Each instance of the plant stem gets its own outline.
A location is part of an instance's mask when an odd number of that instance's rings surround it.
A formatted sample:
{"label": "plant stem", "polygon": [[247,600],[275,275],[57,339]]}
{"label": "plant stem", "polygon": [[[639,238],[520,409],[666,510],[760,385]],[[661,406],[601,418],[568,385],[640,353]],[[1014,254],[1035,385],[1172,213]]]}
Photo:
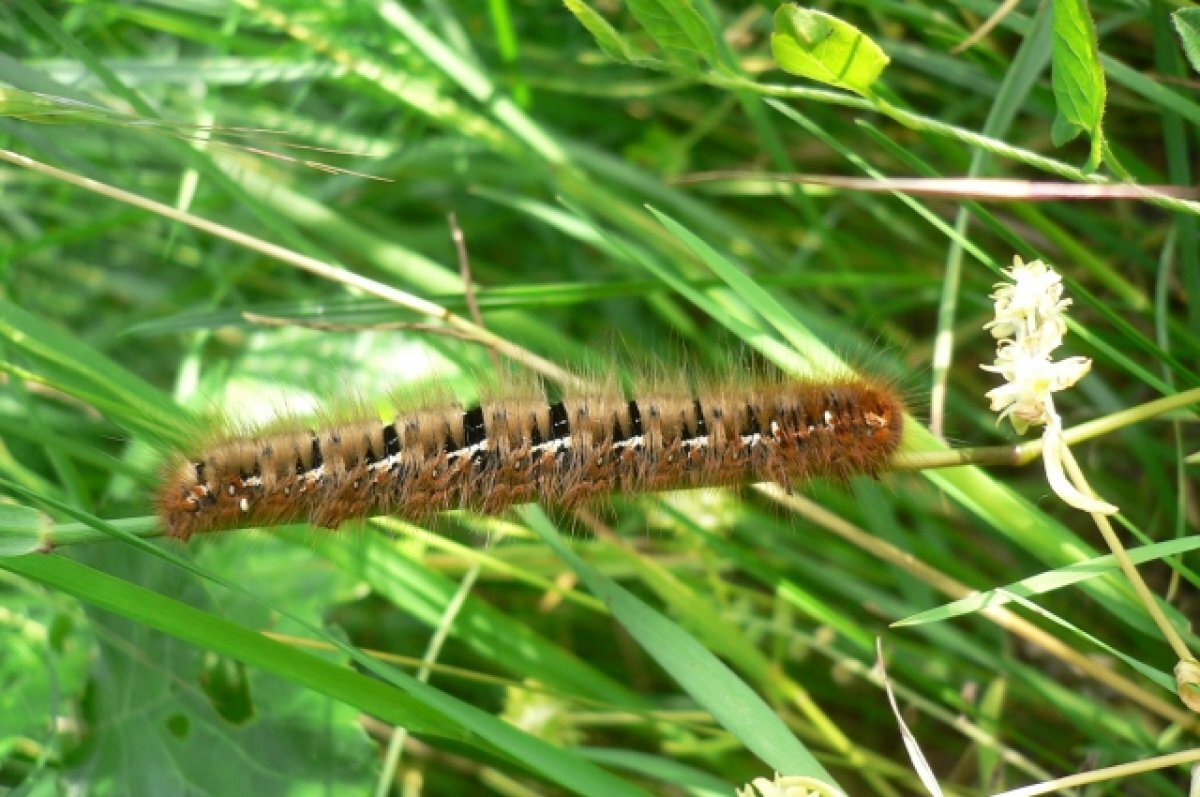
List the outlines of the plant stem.
{"label": "plant stem", "polygon": [[[953,467],[976,464],[1016,466],[1028,464],[1042,455],[1044,441],[1040,439],[1013,445],[921,451],[902,451],[894,457],[890,465],[891,470],[918,470]],[[1200,388],[1193,389],[1158,399],[1080,424],[1064,431],[1062,437],[1064,444],[1069,445],[1089,440],[1134,424],[1155,418],[1172,411],[1200,402]]]}
{"label": "plant stem", "polygon": [[1095,783],[1099,783],[1133,775],[1200,761],[1200,749],[1191,749],[1143,760],[1085,772],[996,794],[994,797],[1034,797],[1038,795],[1062,792],[1066,790]]}
{"label": "plant stem", "polygon": [[[1140,600],[1180,660],[1194,660],[1193,656],[1180,636],[1163,613],[1156,597],[1145,583],[1118,536],[1115,532],[1107,516],[1099,513],[1092,513],[1092,517],[1122,570],[1129,580]],[[1096,494],[1091,488],[1077,462],[1067,446],[1062,446],[1063,463],[1073,483],[1089,497],[1095,498]]]}

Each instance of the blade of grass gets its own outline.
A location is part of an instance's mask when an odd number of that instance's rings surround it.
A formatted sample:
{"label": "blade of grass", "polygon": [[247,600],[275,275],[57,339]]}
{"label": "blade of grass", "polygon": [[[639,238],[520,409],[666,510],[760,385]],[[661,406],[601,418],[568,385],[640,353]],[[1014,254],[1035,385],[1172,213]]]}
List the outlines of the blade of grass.
{"label": "blade of grass", "polygon": [[593,569],[567,547],[547,517],[538,508],[530,507],[521,512],[528,525],[580,576],[594,594],[605,602],[619,621],[686,691],[749,749],[777,771],[817,778],[831,785],[835,783],[827,771],[792,733],[773,710],[739,678],[689,634],[626,590]]}
{"label": "blade of grass", "polygon": [[[1120,571],[1114,557],[1110,554],[1083,561],[1033,576],[919,613],[892,623],[893,628],[941,621],[975,612],[985,608],[1003,605],[1016,597],[1028,597],[1042,594],[1090,579]],[[1138,564],[1180,554],[1200,548],[1200,535],[1142,546],[1129,551],[1130,560]]]}

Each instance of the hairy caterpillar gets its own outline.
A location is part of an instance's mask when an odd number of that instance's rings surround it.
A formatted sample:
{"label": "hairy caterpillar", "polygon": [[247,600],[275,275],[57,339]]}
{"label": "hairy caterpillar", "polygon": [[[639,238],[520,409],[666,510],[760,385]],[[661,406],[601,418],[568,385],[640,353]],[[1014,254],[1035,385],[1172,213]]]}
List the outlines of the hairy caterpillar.
{"label": "hairy caterpillar", "polygon": [[826,382],[763,379],[752,385],[711,384],[701,391],[659,389],[627,399],[618,388],[570,394],[555,402],[540,394],[493,399],[470,408],[444,403],[401,413],[392,423],[362,419],[331,424],[323,428],[229,436],[200,451],[176,456],[159,494],[159,513],[171,536],[186,539],[197,532],[304,521],[331,529],[350,519],[389,513],[416,519],[456,507],[494,514],[513,504],[534,501],[570,509],[600,496],[765,481],[787,484],[817,476],[845,477],[882,471],[900,444],[904,407],[896,392],[885,384],[854,376]]}

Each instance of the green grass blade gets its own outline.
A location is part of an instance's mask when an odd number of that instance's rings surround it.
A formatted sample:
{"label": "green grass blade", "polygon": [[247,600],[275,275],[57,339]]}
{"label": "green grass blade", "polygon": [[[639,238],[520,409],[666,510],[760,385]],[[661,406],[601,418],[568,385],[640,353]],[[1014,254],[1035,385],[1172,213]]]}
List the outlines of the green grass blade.
{"label": "green grass blade", "polygon": [[[1115,558],[1111,554],[1079,562],[999,587],[919,613],[892,623],[893,628],[942,621],[982,610],[1001,606],[1018,597],[1030,597],[1119,571]],[[1180,554],[1200,548],[1200,535],[1138,547],[1128,551],[1130,559],[1135,565]]]}
{"label": "green grass blade", "polygon": [[605,602],[622,625],[689,694],[747,747],[775,770],[794,775],[807,775],[834,785],[833,778],[764,701],[726,666],[685,631],[632,594],[595,570],[570,550],[544,514],[534,508],[523,513],[532,528],[580,577],[594,594]]}
{"label": "green grass blade", "polygon": [[63,592],[95,606],[146,625],[181,639],[265,670],[418,732],[466,740],[467,735],[460,726],[395,688],[267,638],[255,631],[238,626],[213,615],[62,557],[41,554],[0,559],[0,568]]}

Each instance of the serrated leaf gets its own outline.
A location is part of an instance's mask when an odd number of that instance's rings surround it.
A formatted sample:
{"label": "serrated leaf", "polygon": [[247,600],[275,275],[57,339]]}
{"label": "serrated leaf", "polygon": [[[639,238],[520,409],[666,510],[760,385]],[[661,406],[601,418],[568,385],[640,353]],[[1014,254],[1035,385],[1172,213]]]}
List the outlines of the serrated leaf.
{"label": "serrated leaf", "polygon": [[1051,129],[1051,139],[1054,146],[1061,147],[1075,138],[1084,131],[1083,127],[1069,120],[1060,113],[1057,113],[1053,121]]}
{"label": "serrated leaf", "polygon": [[789,4],[778,7],[774,17],[775,30],[771,38],[772,53],[780,68],[791,73],[866,96],[890,60],[879,45],[852,25],[823,12]]}
{"label": "serrated leaf", "polygon": [[629,7],[640,24],[662,49],[670,60],[687,65],[694,64],[697,56],[710,63],[717,63],[717,50],[714,35],[703,16],[694,8],[690,0],[629,0]]}
{"label": "serrated leaf", "polygon": [[639,55],[636,49],[601,15],[582,0],[563,0],[566,7],[591,34],[602,51],[611,58],[620,61],[635,61]]}
{"label": "serrated leaf", "polygon": [[1194,71],[1200,72],[1200,8],[1183,8],[1175,11],[1172,15],[1172,20],[1181,42],[1185,54]]}
{"label": "serrated leaf", "polygon": [[1057,105],[1056,117],[1052,130],[1052,140],[1058,147],[1085,131],[1091,136],[1093,145],[1087,168],[1092,169],[1099,165],[1101,144],[1103,140],[1101,125],[1106,95],[1106,84],[1100,60],[1096,31],[1085,0],[1055,0],[1053,11],[1052,85]]}

